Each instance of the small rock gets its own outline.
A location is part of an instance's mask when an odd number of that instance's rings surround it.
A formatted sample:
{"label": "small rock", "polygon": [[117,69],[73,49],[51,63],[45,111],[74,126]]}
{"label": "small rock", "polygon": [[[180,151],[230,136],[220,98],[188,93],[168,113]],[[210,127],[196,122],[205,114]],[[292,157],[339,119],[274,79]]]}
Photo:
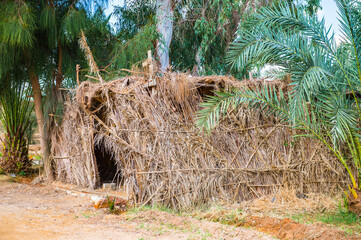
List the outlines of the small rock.
{"label": "small rock", "polygon": [[300,199],[305,199],[309,197],[305,194],[301,192],[297,192],[296,195],[296,197]]}

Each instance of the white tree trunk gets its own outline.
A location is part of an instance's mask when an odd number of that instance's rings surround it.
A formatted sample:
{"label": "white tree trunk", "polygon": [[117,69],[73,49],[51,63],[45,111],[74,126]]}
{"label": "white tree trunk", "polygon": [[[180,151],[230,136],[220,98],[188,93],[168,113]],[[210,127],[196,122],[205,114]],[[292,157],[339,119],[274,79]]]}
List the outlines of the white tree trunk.
{"label": "white tree trunk", "polygon": [[173,29],[173,18],[174,12],[172,8],[172,0],[157,0],[157,28],[160,35],[160,39],[158,40],[157,47],[157,51],[161,66],[161,70],[164,71],[168,69],[170,64],[169,53],[169,47],[171,42]]}

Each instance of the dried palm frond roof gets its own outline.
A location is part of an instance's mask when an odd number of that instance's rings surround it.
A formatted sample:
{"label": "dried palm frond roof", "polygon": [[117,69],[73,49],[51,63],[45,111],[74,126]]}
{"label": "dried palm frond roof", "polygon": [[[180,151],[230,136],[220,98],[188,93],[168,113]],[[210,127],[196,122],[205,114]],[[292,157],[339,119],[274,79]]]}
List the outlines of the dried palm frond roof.
{"label": "dried palm frond roof", "polygon": [[[172,93],[178,101],[184,100],[189,93],[196,89],[203,89],[203,95],[207,95],[212,94],[212,91],[227,90],[234,88],[246,87],[251,88],[257,88],[263,85],[278,86],[283,89],[287,87],[287,82],[283,80],[271,80],[261,79],[243,80],[241,81],[232,76],[213,75],[207,76],[194,76],[183,73],[167,73],[162,76],[158,76],[151,80],[146,74],[142,75],[137,75],[127,76],[104,83],[95,83],[88,81],[82,82],[76,91],[76,97],[77,101],[89,107],[94,99],[100,100],[103,97],[100,97],[105,91],[109,94],[129,94],[137,87],[142,85],[146,88],[151,88],[160,86],[164,89],[166,86]],[[174,86],[169,86],[170,83]]]}

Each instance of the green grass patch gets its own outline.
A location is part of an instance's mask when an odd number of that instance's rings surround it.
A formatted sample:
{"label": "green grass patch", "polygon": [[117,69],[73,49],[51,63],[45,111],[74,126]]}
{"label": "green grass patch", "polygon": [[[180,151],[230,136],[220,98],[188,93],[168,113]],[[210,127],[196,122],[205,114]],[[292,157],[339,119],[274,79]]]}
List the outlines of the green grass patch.
{"label": "green grass patch", "polygon": [[311,224],[315,222],[322,222],[326,224],[331,225],[331,227],[335,227],[345,231],[349,235],[357,234],[361,234],[361,218],[355,214],[347,211],[344,207],[339,206],[337,210],[332,212],[318,213],[314,214],[310,214],[306,213],[293,215],[289,217],[298,222],[307,224]]}
{"label": "green grass patch", "polygon": [[361,224],[361,221],[359,217],[355,214],[351,212],[349,212],[344,209],[340,209],[336,212],[323,215],[320,217],[320,221],[324,222],[325,223],[334,225],[338,226],[347,225]]}

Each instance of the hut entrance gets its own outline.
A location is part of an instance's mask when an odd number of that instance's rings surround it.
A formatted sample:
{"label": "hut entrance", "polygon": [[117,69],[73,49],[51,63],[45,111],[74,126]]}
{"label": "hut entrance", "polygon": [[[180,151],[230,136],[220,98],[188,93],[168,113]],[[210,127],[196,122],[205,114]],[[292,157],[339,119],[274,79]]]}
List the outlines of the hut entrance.
{"label": "hut entrance", "polygon": [[114,182],[112,181],[117,181],[116,175],[117,173],[117,165],[115,160],[114,157],[109,150],[107,150],[103,144],[96,144],[94,147],[94,151],[98,168],[99,177],[100,181],[100,184],[105,183]]}

